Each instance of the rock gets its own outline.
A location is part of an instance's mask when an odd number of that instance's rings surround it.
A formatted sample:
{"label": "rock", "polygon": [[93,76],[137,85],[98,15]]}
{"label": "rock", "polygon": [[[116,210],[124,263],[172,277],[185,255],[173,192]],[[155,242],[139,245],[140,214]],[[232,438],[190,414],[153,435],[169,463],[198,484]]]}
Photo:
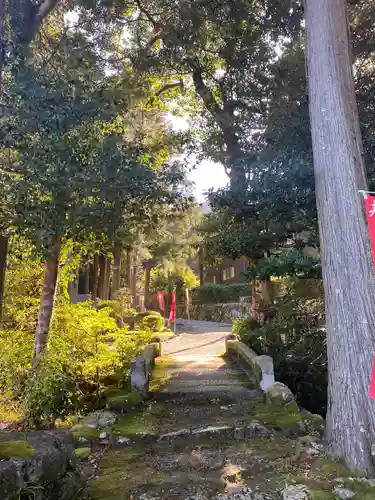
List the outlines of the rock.
{"label": "rock", "polygon": [[325,429],[325,422],[322,416],[321,416],[317,414],[305,413],[300,416],[302,416],[302,420],[305,426],[308,433],[313,435],[322,436],[323,436]]}
{"label": "rock", "polygon": [[283,406],[288,405],[286,404],[295,402],[294,396],[290,389],[285,385],[279,382],[277,382],[270,386],[265,393],[266,397],[266,402],[268,403],[275,404]]}
{"label": "rock", "polygon": [[193,435],[200,436],[204,435],[211,436],[216,436],[218,435],[230,433],[233,429],[233,427],[227,426],[209,426],[204,428],[193,430],[192,433]]}
{"label": "rock", "polygon": [[105,410],[101,411],[97,411],[90,414],[85,417],[78,422],[72,429],[74,431],[81,429],[85,427],[93,429],[100,429],[105,428],[111,426],[115,424],[117,420],[117,416],[115,413],[108,411]]}
{"label": "rock", "polygon": [[[76,458],[73,446],[73,436],[68,432],[36,432],[24,433],[11,432],[7,433],[0,433],[0,447],[3,453],[3,461],[0,461],[0,499],[5,500],[16,500],[20,498],[20,491],[27,489],[30,484],[38,491],[44,492],[42,498],[36,495],[35,499],[43,498],[43,500],[67,500],[74,497],[80,487],[78,479],[80,477],[78,472],[75,468],[76,464]],[[8,453],[8,459],[4,454]]]}
{"label": "rock", "polygon": [[305,485],[290,485],[285,488],[282,493],[282,499],[285,500],[309,500],[310,497],[307,489]]}
{"label": "rock", "polygon": [[19,468],[14,462],[10,461],[4,461],[0,463],[0,498],[3,500],[16,500],[19,498],[18,493],[21,489],[23,485],[23,482],[20,475]]}
{"label": "rock", "polygon": [[304,454],[309,457],[313,456],[317,456],[321,454],[324,450],[324,448],[323,444],[319,442],[317,437],[308,435],[309,436],[304,436],[299,438],[298,441],[302,447],[303,449]]}
{"label": "rock", "polygon": [[188,429],[181,429],[176,431],[175,431],[161,435],[158,440],[159,441],[170,441],[177,437],[185,436],[190,434],[190,430]]}
{"label": "rock", "polygon": [[351,490],[346,488],[339,487],[335,487],[333,491],[334,495],[335,495],[341,500],[348,500],[355,497],[356,493]]}
{"label": "rock", "polygon": [[233,437],[237,440],[253,438],[269,436],[273,434],[272,430],[262,425],[257,422],[253,422],[243,427],[236,427],[234,430]]}
{"label": "rock", "polygon": [[99,435],[99,439],[106,439],[107,437],[107,433],[105,432],[101,432]]}
{"label": "rock", "polygon": [[116,439],[117,443],[119,444],[123,444],[130,445],[132,443],[131,439],[128,438],[124,436],[118,436]]}

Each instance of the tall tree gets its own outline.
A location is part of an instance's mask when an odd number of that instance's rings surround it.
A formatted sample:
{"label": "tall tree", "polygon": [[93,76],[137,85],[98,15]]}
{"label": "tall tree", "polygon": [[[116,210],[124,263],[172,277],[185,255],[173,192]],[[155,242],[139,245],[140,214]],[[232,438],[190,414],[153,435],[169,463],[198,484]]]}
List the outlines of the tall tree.
{"label": "tall tree", "polygon": [[368,235],[362,202],[357,190],[367,190],[367,184],[362,153],[362,143],[354,87],[347,4],[346,0],[307,0],[306,5],[307,54],[310,112],[317,202],[325,295],[329,374],[329,399],[327,421],[327,437],[329,449],[333,455],[344,458],[350,466],[368,474],[374,472],[372,449],[375,438],[375,402],[368,398],[368,387],[375,343],[375,284]]}

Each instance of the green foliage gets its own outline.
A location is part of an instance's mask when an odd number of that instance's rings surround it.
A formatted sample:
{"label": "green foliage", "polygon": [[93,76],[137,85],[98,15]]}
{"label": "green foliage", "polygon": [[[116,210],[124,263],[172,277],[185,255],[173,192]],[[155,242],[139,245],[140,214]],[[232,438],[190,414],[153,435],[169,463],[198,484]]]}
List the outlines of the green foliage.
{"label": "green foliage", "polygon": [[[324,307],[322,295],[322,283],[318,280],[288,279],[280,286],[275,306],[276,312],[275,316],[267,322],[262,324],[249,317],[234,320],[233,331],[239,335],[243,341],[260,354],[268,354],[273,357],[275,369],[276,378],[289,386],[301,405],[314,413],[324,414],[326,410],[327,398],[327,366],[326,335],[324,325]],[[301,287],[305,289],[304,297],[299,294]]]}
{"label": "green foliage", "polygon": [[238,302],[242,296],[248,296],[251,294],[251,286],[247,283],[242,283],[240,284],[232,284],[228,285],[216,284],[207,284],[193,289],[192,294],[193,302],[201,304],[214,304],[221,303]]}
{"label": "green foliage", "polygon": [[321,265],[320,260],[313,259],[299,250],[289,250],[270,257],[265,257],[257,261],[256,265],[250,265],[246,274],[250,281],[252,279],[264,280],[270,277],[289,276],[295,276],[301,278],[321,278]]}
{"label": "green foliage", "polygon": [[[59,418],[65,418],[74,413],[84,412],[103,404],[103,395],[107,381],[115,381],[118,386],[125,386],[128,382],[131,360],[152,337],[153,331],[148,329],[130,332],[125,328],[120,329],[116,325],[115,319],[111,317],[112,310],[108,306],[97,310],[92,308],[88,302],[74,305],[67,304],[56,308],[53,321],[48,348],[38,360],[38,365],[34,371],[31,365],[33,346],[33,334],[21,331],[4,331],[0,333],[0,391],[4,397],[18,400],[23,406],[26,419],[29,424],[36,427],[46,427]],[[155,315],[155,324],[160,319]]]}
{"label": "green foliage", "polygon": [[43,279],[43,267],[40,259],[33,255],[33,248],[27,240],[15,236],[10,239],[8,254],[7,271],[5,275],[4,306],[4,324],[10,329],[14,329],[28,331],[34,331],[36,324],[39,304],[39,300]]}
{"label": "green foliage", "polygon": [[191,289],[199,285],[199,281],[191,268],[186,265],[179,265],[172,261],[169,265],[160,265],[151,270],[150,290],[154,292],[160,291],[164,291],[170,294],[174,288],[178,288],[178,293],[182,295],[182,289]]}
{"label": "green foliage", "polygon": [[31,372],[31,362],[33,350],[34,337],[32,333],[21,331],[15,331],[8,330],[4,331],[0,331],[0,393],[6,398],[18,400],[23,396],[26,384]]}
{"label": "green foliage", "polygon": [[153,311],[142,312],[137,314],[135,318],[135,322],[136,328],[142,330],[158,332],[162,331],[164,327],[164,319],[159,312]]}

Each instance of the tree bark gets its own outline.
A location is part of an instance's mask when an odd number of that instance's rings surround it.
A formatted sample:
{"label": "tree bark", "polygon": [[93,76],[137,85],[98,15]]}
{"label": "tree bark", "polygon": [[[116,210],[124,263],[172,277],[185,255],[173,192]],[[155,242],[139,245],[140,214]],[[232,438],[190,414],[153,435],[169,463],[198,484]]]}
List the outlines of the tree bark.
{"label": "tree bark", "polygon": [[91,297],[93,302],[97,299],[98,295],[98,291],[99,277],[98,273],[99,267],[99,257],[98,255],[94,255],[93,262],[93,269],[92,284],[92,288]]}
{"label": "tree bark", "polygon": [[149,264],[147,263],[145,267],[145,281],[144,300],[144,304],[146,309],[148,309],[150,305],[149,303],[150,297],[150,284],[151,272],[151,268]]}
{"label": "tree bark", "polygon": [[112,265],[112,259],[108,257],[105,260],[105,281],[104,296],[104,300],[109,300],[110,294],[111,271]]}
{"label": "tree bark", "polygon": [[61,243],[58,234],[54,239],[52,246],[52,253],[46,260],[44,266],[44,280],[40,304],[38,319],[35,336],[34,349],[34,363],[39,355],[45,348],[47,343],[50,324],[53,310],[54,298],[57,280]]}
{"label": "tree bark", "polygon": [[273,286],[272,282],[269,277],[268,279],[264,280],[260,282],[260,286],[262,298],[263,306],[266,308],[270,307],[273,303]]}
{"label": "tree bark", "polygon": [[6,10],[5,9],[5,0],[0,0],[0,93],[1,95],[2,81],[3,73],[5,65],[6,50],[6,46],[5,25]]}
{"label": "tree bark", "polygon": [[106,263],[106,258],[103,254],[99,254],[99,269],[98,290],[98,297],[102,300],[104,300],[105,294],[105,283]]}
{"label": "tree bark", "polygon": [[3,319],[3,305],[4,295],[5,279],[6,267],[8,248],[8,238],[4,236],[0,235],[0,321],[4,320]]}
{"label": "tree bark", "polygon": [[84,293],[85,295],[89,295],[90,291],[90,264],[86,264],[85,268],[84,269]]}
{"label": "tree bark", "polygon": [[122,250],[120,245],[115,245],[114,252],[113,274],[112,279],[112,293],[111,295],[113,299],[116,298],[117,293],[120,288],[121,270],[121,256]]}
{"label": "tree bark", "polygon": [[346,0],[306,0],[307,55],[310,111],[316,190],[325,298],[329,379],[328,390],[327,441],[329,450],[334,456],[343,458],[349,466],[368,474],[374,472],[373,459],[371,449],[375,442],[375,402],[368,397],[369,382],[375,343],[375,284],[368,233],[363,206],[358,190],[367,188],[362,152],[361,137],[355,95]]}
{"label": "tree bark", "polygon": [[131,286],[131,276],[132,272],[131,263],[131,251],[127,249],[126,254],[125,264],[126,274],[126,285],[129,290],[130,290]]}

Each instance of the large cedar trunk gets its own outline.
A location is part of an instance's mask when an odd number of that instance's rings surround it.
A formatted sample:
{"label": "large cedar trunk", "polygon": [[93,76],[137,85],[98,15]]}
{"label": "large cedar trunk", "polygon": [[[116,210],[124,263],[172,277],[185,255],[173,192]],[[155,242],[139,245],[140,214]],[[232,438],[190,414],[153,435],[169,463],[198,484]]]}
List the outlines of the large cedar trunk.
{"label": "large cedar trunk", "polygon": [[46,346],[48,338],[48,334],[53,310],[54,298],[57,280],[60,251],[60,240],[59,236],[56,236],[53,242],[52,251],[51,255],[46,260],[44,266],[44,280],[41,297],[38,319],[35,336],[34,349],[34,362]]}
{"label": "large cedar trunk", "polygon": [[91,297],[93,302],[97,299],[98,295],[99,275],[98,276],[99,266],[99,256],[94,254],[93,265],[92,288]]}
{"label": "large cedar trunk", "polygon": [[328,392],[327,439],[329,450],[334,456],[344,458],[348,465],[365,473],[374,473],[372,451],[375,441],[375,402],[368,397],[369,382],[375,343],[375,283],[368,234],[363,207],[363,201],[357,191],[367,188],[362,153],[361,139],[352,70],[350,41],[346,0],[306,0],[306,22],[309,93],[317,204],[319,221],[321,253],[325,295],[329,380]]}
{"label": "large cedar trunk", "polygon": [[90,264],[86,264],[86,265],[84,269],[84,294],[87,295],[90,293]]}
{"label": "large cedar trunk", "polygon": [[5,63],[6,49],[5,25],[5,17],[6,13],[5,8],[5,0],[0,0],[0,93],[1,95],[2,80]]}
{"label": "large cedar trunk", "polygon": [[107,257],[105,263],[105,279],[104,296],[104,300],[109,300],[110,294],[110,283],[112,263],[112,259]]}
{"label": "large cedar trunk", "polygon": [[151,271],[151,267],[149,263],[147,263],[145,267],[145,281],[144,300],[144,304],[146,309],[150,307],[149,300],[150,302],[150,285]]}
{"label": "large cedar trunk", "polygon": [[8,238],[0,235],[0,322],[3,318],[3,301],[4,295],[5,277],[7,257],[8,247]]}
{"label": "large cedar trunk", "polygon": [[120,288],[121,268],[121,254],[122,250],[120,245],[116,245],[114,249],[114,260],[113,267],[112,284],[111,295],[113,299],[116,298],[117,293]]}
{"label": "large cedar trunk", "polygon": [[105,296],[105,284],[106,264],[106,258],[103,254],[99,254],[99,269],[98,290],[98,298],[104,300]]}

